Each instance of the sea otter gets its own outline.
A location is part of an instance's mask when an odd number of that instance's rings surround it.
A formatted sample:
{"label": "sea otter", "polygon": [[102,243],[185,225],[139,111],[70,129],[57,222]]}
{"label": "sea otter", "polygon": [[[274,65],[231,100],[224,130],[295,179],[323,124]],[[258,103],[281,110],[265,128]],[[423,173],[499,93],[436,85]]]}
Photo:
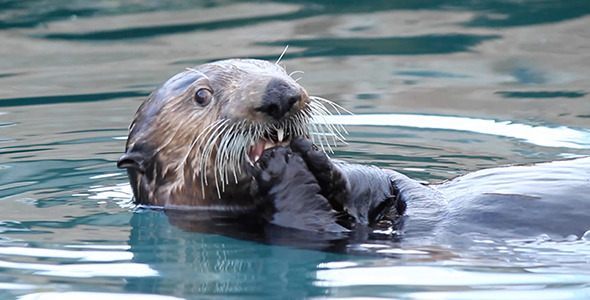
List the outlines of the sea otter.
{"label": "sea otter", "polygon": [[187,214],[199,210],[224,212],[234,216],[247,216],[281,227],[314,232],[343,233],[369,228],[382,231],[386,229],[405,238],[419,238],[424,235],[439,232],[467,233],[474,232],[506,237],[541,234],[580,235],[590,228],[590,157],[543,164],[484,170],[435,185],[424,185],[392,170],[343,162],[329,158],[323,150],[329,147],[330,140],[342,139],[341,127],[312,120],[340,107],[330,101],[312,96],[277,64],[255,59],[231,59],[204,64],[175,75],[155,90],[140,106],[131,124],[125,152],[118,162],[118,167],[127,169],[136,203],[161,207],[170,210],[185,210]]}

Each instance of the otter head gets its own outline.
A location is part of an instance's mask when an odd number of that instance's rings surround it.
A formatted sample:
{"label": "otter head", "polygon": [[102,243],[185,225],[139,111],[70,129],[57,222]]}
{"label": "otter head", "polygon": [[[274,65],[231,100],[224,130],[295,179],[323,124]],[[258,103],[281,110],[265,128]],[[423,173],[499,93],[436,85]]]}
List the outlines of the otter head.
{"label": "otter head", "polygon": [[[324,99],[309,96],[305,89],[289,76],[281,66],[261,60],[245,59],[232,59],[205,64],[175,75],[155,90],[140,106],[132,122],[126,146],[126,153],[118,160],[118,167],[127,169],[137,203],[164,206],[202,206],[241,207],[252,205],[248,190],[250,180],[243,170],[246,164],[253,164],[266,148],[288,144],[293,137],[300,136],[310,137],[310,127],[315,131],[341,136],[335,126],[312,123],[313,115],[327,115],[326,103],[335,108],[334,104]],[[317,141],[323,146],[327,141],[327,135]]]}

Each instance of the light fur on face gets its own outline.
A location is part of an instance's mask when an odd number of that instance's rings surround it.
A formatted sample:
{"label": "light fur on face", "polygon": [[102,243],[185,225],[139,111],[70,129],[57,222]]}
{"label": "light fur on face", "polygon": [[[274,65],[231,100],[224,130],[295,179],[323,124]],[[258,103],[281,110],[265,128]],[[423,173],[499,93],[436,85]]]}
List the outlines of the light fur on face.
{"label": "light fur on face", "polygon": [[209,125],[195,138],[186,152],[181,164],[177,167],[177,171],[182,170],[187,163],[196,171],[193,175],[201,177],[202,194],[205,193],[205,186],[210,184],[207,174],[212,174],[219,198],[225,190],[225,186],[232,180],[237,183],[243,172],[243,163],[253,164],[248,154],[250,149],[256,141],[270,135],[280,134],[288,139],[298,136],[310,137],[315,144],[325,151],[332,151],[331,144],[335,146],[338,141],[344,142],[346,131],[343,126],[314,120],[321,120],[325,116],[332,115],[332,111],[340,115],[340,110],[347,111],[333,102],[319,97],[310,97],[310,101],[306,108],[277,124],[271,123],[253,123],[247,119],[239,122],[233,122],[229,119],[219,119]]}

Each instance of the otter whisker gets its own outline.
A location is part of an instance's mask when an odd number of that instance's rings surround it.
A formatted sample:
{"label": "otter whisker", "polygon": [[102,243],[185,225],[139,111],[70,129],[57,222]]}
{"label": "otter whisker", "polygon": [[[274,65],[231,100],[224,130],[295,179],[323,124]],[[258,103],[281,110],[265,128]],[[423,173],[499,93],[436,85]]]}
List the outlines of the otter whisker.
{"label": "otter whisker", "polygon": [[295,120],[297,124],[297,130],[296,135],[301,136],[306,134],[309,132],[310,116],[309,110],[307,107],[306,109],[302,111],[298,114],[296,115]]}
{"label": "otter whisker", "polygon": [[[241,134],[237,135],[235,140],[233,141],[230,154],[231,161],[230,162],[230,166],[232,166],[232,170],[234,175],[234,180],[237,184],[239,180],[238,174],[242,175],[242,167],[241,163],[247,156],[247,151],[249,148],[249,144],[250,138],[242,132]],[[239,127],[243,127],[244,126],[243,122]]]}
{"label": "otter whisker", "polygon": [[311,127],[314,126],[310,121],[312,117],[311,108],[307,107],[303,110],[298,114],[297,113],[296,119],[299,124],[299,134],[297,135],[304,135],[309,133]]}
{"label": "otter whisker", "polygon": [[[247,136],[246,134],[245,140],[247,143],[247,147],[246,151],[250,149],[254,146],[256,142],[255,135],[253,132],[255,128],[253,124],[249,123],[250,124],[247,124],[248,128],[246,131]],[[249,153],[244,153],[245,157],[246,160],[252,165],[254,165],[254,163],[250,158],[248,154]]]}
{"label": "otter whisker", "polygon": [[187,67],[186,70],[197,73],[198,74],[209,80],[211,79],[207,76],[207,75],[200,71],[189,67]]}
{"label": "otter whisker", "polygon": [[[328,140],[329,135],[334,136],[336,130],[332,127],[324,120],[324,122],[311,122],[310,125],[318,135],[318,140],[321,147],[324,152],[326,146],[331,153],[332,151],[329,139]],[[318,108],[312,107],[309,114],[309,118],[318,118],[322,119],[324,114],[329,114],[329,111]],[[336,146],[336,140],[333,139],[333,142]],[[313,140],[313,134],[312,137]]]}
{"label": "otter whisker", "polygon": [[[201,155],[202,158],[197,169],[201,176],[202,185],[208,185],[208,180],[206,175],[210,162],[211,162],[212,154],[217,145],[217,142],[222,133],[226,131],[228,126],[229,120],[223,120],[212,130],[202,147],[203,151]],[[203,135],[202,137],[204,138],[207,136]]]}
{"label": "otter whisker", "polygon": [[[209,161],[205,158],[210,157],[205,153],[211,152],[216,138],[211,138],[211,136],[215,136],[217,131],[223,130],[229,120],[220,119],[207,126],[193,141],[191,145],[186,153],[184,158],[177,171],[183,167],[188,159],[193,148],[200,149],[201,158],[197,167],[191,164],[193,168],[193,178],[197,175],[201,176],[201,190],[203,197],[205,193],[204,190],[204,185],[207,184],[207,177],[204,175],[206,171]],[[195,152],[195,157],[199,156],[199,151]]]}
{"label": "otter whisker", "polygon": [[202,192],[204,197],[204,186],[209,184],[208,183],[207,170],[209,167],[209,158],[216,144],[214,142],[218,139],[211,139],[209,143],[208,141],[203,148],[204,150],[202,155],[200,156],[204,159],[202,160],[207,160],[206,162],[202,161],[196,171],[200,174],[201,178]]}
{"label": "otter whisker", "polygon": [[281,54],[275,63],[277,65],[278,65],[283,57],[286,53],[289,47],[289,45],[286,45],[286,46]]}
{"label": "otter whisker", "polygon": [[317,96],[310,96],[310,100],[311,98],[313,101],[325,103],[329,104],[338,114],[339,115],[341,115],[340,110],[343,110],[345,113],[353,115],[355,114],[353,113],[344,107],[330,100]]}
{"label": "otter whisker", "polygon": [[[238,174],[241,174],[241,168],[239,163],[243,158],[243,154],[247,148],[246,142],[243,138],[243,132],[240,130],[238,133],[238,131],[234,134],[229,147],[230,152],[229,153],[229,165],[231,168],[232,173],[233,171],[234,182],[238,184]],[[244,120],[236,127],[240,129],[244,127]]]}
{"label": "otter whisker", "polygon": [[233,124],[229,131],[230,134],[226,134],[221,140],[224,141],[223,146],[219,146],[224,149],[222,155],[218,155],[217,159],[219,160],[217,165],[220,170],[224,172],[222,184],[225,185],[229,180],[230,171],[232,172],[236,183],[238,182],[238,171],[240,168],[238,161],[242,156],[243,151],[246,147],[244,142],[242,129],[244,121]]}
{"label": "otter whisker", "polygon": [[[318,101],[324,103],[329,104],[338,115],[341,116],[340,110],[342,110],[346,113],[352,115],[354,115],[354,113],[332,101],[328,100],[327,99],[315,96],[309,97],[319,105]],[[349,134],[348,133],[346,129],[343,125],[338,123],[337,125],[345,134]]]}
{"label": "otter whisker", "polygon": [[331,133],[332,141],[335,145],[337,141],[336,141],[335,137],[335,132],[338,132],[336,128],[334,126],[327,122],[325,115],[329,113],[326,109],[322,107],[318,107],[313,109],[313,117],[317,120],[318,118],[321,122],[314,122],[312,123],[318,127],[315,128],[319,128],[324,135],[324,137],[329,146],[328,136],[325,132]]}
{"label": "otter whisker", "polygon": [[[221,193],[225,192],[226,185],[229,183],[231,174],[233,174],[233,178],[236,184],[239,180],[239,174],[242,174],[242,163],[245,159],[249,161],[248,150],[256,141],[274,132],[282,126],[287,126],[294,121],[285,121],[285,124],[277,125],[267,125],[248,123],[244,120],[230,125],[226,121],[221,131],[219,127],[210,131],[212,132],[203,152],[204,157],[210,157],[214,155],[213,159],[216,172],[213,174],[218,197],[221,197]],[[203,165],[202,163],[201,172],[206,172],[209,164]],[[219,151],[215,154],[212,152],[215,147]],[[204,184],[209,184],[205,180]]]}
{"label": "otter whisker", "polygon": [[227,136],[233,132],[231,131],[235,128],[235,124],[231,124],[228,129],[221,133],[220,132],[219,143],[217,146],[217,151],[214,162],[214,178],[217,189],[218,196],[220,196],[220,181],[222,186],[225,184],[225,180],[224,175],[225,171],[223,168],[223,161],[222,157],[226,155],[226,150],[228,140]]}
{"label": "otter whisker", "polygon": [[300,73],[300,74],[304,74],[304,71],[298,70],[292,72],[287,76],[292,77],[292,75]]}
{"label": "otter whisker", "polygon": [[[190,154],[193,150],[198,142],[203,136],[207,136],[211,130],[215,128],[219,128],[220,124],[224,123],[224,120],[218,120],[209,125],[196,137],[188,148],[183,157],[180,164],[175,168],[177,172],[183,168],[187,161]],[[170,136],[173,137],[173,135]]]}
{"label": "otter whisker", "polygon": [[[325,152],[324,141],[323,142],[321,133],[324,132],[318,128],[318,125],[312,122],[308,122],[307,124],[311,131],[310,137],[312,141],[314,144],[318,144],[322,150],[323,151]],[[312,113],[306,111],[305,114],[305,118],[310,119],[312,118]],[[315,131],[316,135],[313,134]],[[318,135],[317,137],[315,136]]]}
{"label": "otter whisker", "polygon": [[286,125],[284,129],[286,132],[287,136],[293,137],[294,136],[301,136],[300,131],[297,125],[297,123],[300,123],[301,119],[300,115],[298,114],[299,115],[295,115],[293,119],[289,122]]}
{"label": "otter whisker", "polygon": [[218,192],[218,196],[221,197],[221,193],[219,192],[224,192],[226,183],[229,181],[229,172],[227,164],[228,161],[231,161],[231,154],[227,152],[230,148],[230,144],[235,140],[234,137],[238,131],[240,127],[236,128],[240,123],[234,123],[222,134],[218,148],[219,150],[216,156],[215,161],[215,168],[218,170],[215,173],[215,179],[216,187]]}
{"label": "otter whisker", "polygon": [[[346,135],[348,133],[342,124],[330,122],[324,116],[329,116],[333,114],[321,103],[312,101],[310,104],[311,109],[313,112],[314,118],[323,120],[322,121],[321,125],[327,127],[330,132],[334,133],[338,140],[345,143],[345,137],[339,131],[344,131]],[[325,103],[334,104],[333,108],[334,108],[339,115],[341,115],[337,108],[337,104],[329,103],[332,101],[328,101]]]}

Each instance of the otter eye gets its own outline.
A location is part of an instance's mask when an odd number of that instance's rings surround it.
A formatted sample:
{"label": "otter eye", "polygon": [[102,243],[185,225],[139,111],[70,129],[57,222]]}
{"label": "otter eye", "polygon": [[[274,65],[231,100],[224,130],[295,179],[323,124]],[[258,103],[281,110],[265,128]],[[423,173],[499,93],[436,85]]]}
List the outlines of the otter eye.
{"label": "otter eye", "polygon": [[200,105],[204,106],[208,105],[212,98],[212,91],[208,89],[204,88],[200,88],[195,94],[195,101]]}

